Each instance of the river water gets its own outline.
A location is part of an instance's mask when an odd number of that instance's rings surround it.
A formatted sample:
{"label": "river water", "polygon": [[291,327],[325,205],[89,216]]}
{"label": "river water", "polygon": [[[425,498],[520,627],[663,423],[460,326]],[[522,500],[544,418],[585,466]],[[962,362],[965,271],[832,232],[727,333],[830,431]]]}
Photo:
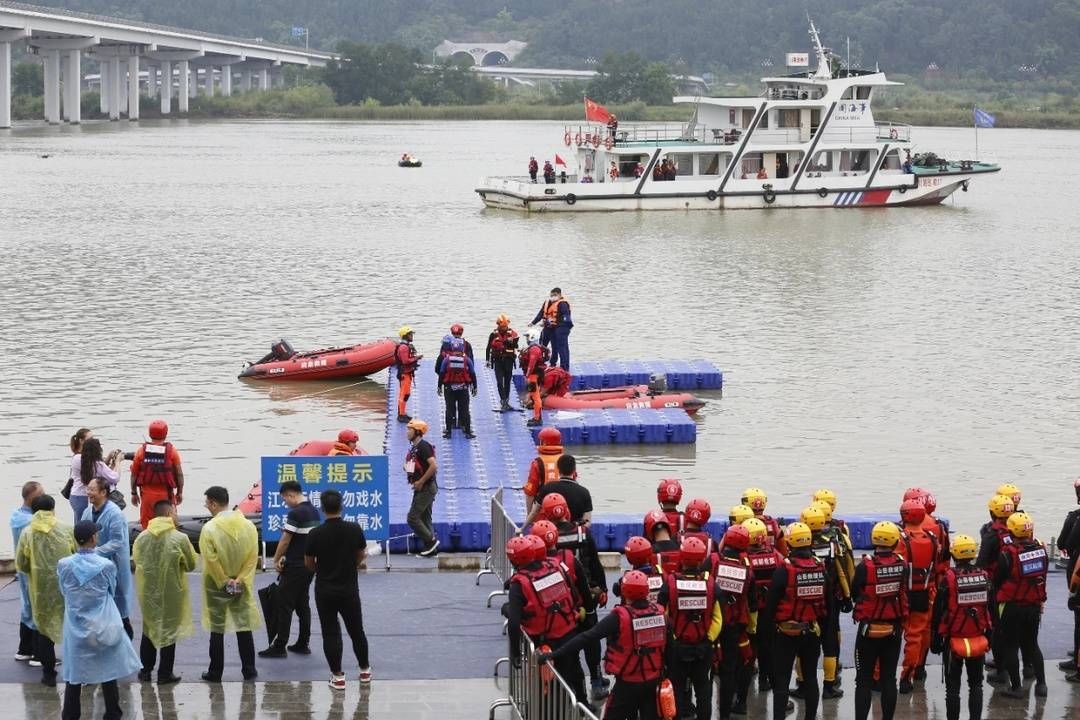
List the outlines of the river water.
{"label": "river water", "polygon": [[[258,473],[258,459],[352,425],[370,451],[381,451],[385,397],[382,375],[358,385],[248,385],[235,380],[244,359],[256,359],[281,335],[303,349],[384,337],[408,322],[430,358],[455,320],[480,347],[497,314],[507,312],[521,329],[552,285],[560,285],[574,305],[573,355],[576,359],[704,357],[725,368],[727,388],[700,412],[697,448],[582,448],[581,480],[591,488],[599,511],[644,512],[660,476],[683,477],[689,495],[707,496],[721,515],[747,484],[766,488],[775,512],[797,512],[815,487],[830,486],[840,495],[839,512],[893,512],[904,486],[930,486],[957,530],[975,531],[992,488],[1005,481],[1020,484],[1044,538],[1056,532],[1080,469],[1080,247],[1075,240],[1080,132],[982,130],[979,149],[1006,167],[940,207],[915,209],[750,211],[528,217],[483,209],[472,189],[479,175],[523,173],[527,159],[565,153],[558,123],[172,122],[87,123],[77,128],[24,127],[0,134],[0,325],[9,356],[0,389],[0,510],[6,518],[24,481],[36,478],[56,493],[67,475],[67,438],[80,426],[92,427],[107,447],[135,448],[149,418],[165,417],[184,459],[190,489],[181,512],[199,511],[202,487],[219,483],[239,497]],[[914,134],[921,148],[971,154],[972,130],[923,128]],[[403,150],[425,160],[420,171],[395,167]]]}

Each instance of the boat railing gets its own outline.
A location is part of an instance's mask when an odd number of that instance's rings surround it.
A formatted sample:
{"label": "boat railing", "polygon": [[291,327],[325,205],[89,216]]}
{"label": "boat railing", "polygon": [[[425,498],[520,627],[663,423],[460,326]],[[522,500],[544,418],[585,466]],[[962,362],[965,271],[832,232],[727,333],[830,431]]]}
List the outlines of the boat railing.
{"label": "boat railing", "polygon": [[876,139],[883,140],[887,139],[892,140],[910,141],[912,125],[903,123],[899,123],[879,121],[875,123],[876,131]]}
{"label": "boat railing", "polygon": [[863,126],[853,126],[843,127],[827,126],[822,134],[821,141],[828,143],[875,143],[880,137],[875,127]]}
{"label": "boat railing", "polygon": [[774,87],[770,87],[761,93],[761,97],[771,100],[817,100],[823,98],[825,93],[823,89],[788,88]]}

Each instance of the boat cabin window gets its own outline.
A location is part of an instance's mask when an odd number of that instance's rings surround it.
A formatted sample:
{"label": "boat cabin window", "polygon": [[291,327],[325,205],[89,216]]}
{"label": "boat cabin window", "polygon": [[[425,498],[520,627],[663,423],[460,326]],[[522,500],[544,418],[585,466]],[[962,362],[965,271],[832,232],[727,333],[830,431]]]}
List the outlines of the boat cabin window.
{"label": "boat cabin window", "polygon": [[807,168],[807,172],[829,172],[833,170],[832,153],[828,151],[822,151],[817,153],[813,160]]}
{"label": "boat cabin window", "polygon": [[741,179],[754,179],[763,166],[763,158],[762,153],[758,152],[744,154],[741,163]]}
{"label": "boat cabin window", "polygon": [[773,113],[773,111],[766,111],[763,115],[758,129],[768,129],[770,125],[770,117]]}
{"label": "boat cabin window", "polygon": [[783,109],[777,111],[778,118],[777,127],[782,128],[796,128],[800,127],[800,111],[797,109]]}
{"label": "boat cabin window", "polygon": [[595,168],[595,150],[589,149],[584,151],[584,165],[583,167],[585,174],[592,174]]}
{"label": "boat cabin window", "polygon": [[901,170],[901,163],[898,151],[894,149],[886,154],[882,168],[884,170]]}
{"label": "boat cabin window", "polygon": [[841,99],[854,99],[854,86],[845,89],[844,93],[842,94]]}
{"label": "boat cabin window", "polygon": [[798,151],[776,153],[775,168],[775,172],[769,176],[779,179],[794,177],[803,158],[803,153]]}
{"label": "boat cabin window", "polygon": [[844,150],[840,152],[840,171],[852,174],[856,174],[868,172],[870,168],[871,160],[875,157],[876,153],[870,150]]}
{"label": "boat cabin window", "polygon": [[636,170],[639,163],[644,168],[650,157],[646,155],[632,156],[621,155],[616,158],[619,172],[621,178],[630,178],[639,177]]}
{"label": "boat cabin window", "polygon": [[742,128],[749,128],[753,120],[755,114],[755,110],[750,108],[744,108],[742,111]]}
{"label": "boat cabin window", "polygon": [[676,173],[677,177],[690,176],[694,175],[694,154],[690,153],[673,153],[669,155],[676,167]]}
{"label": "boat cabin window", "polygon": [[872,86],[856,86],[856,99],[864,99],[862,100],[870,99],[872,91]]}
{"label": "boat cabin window", "polygon": [[698,175],[720,175],[720,153],[704,153],[698,155]]}

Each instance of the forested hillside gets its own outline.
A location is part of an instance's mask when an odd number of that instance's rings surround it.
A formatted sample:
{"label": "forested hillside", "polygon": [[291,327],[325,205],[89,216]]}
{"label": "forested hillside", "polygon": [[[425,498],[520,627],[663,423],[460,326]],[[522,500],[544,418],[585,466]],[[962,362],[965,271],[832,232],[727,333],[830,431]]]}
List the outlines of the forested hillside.
{"label": "forested hillside", "polygon": [[530,47],[517,63],[566,67],[584,67],[609,52],[634,51],[648,60],[662,61],[678,70],[745,73],[759,69],[764,61],[782,62],[782,53],[809,49],[804,13],[809,9],[828,43],[844,56],[850,37],[852,58],[867,67],[877,63],[890,72],[918,73],[934,62],[950,76],[1015,78],[1034,73],[1041,76],[1080,78],[1080,1],[1068,0],[798,0],[532,0],[183,0],[36,0],[42,4],[278,41],[289,41],[292,26],[308,26],[312,45],[330,48],[345,40],[372,43],[394,41],[427,53],[444,38],[465,39],[480,37],[528,40]]}

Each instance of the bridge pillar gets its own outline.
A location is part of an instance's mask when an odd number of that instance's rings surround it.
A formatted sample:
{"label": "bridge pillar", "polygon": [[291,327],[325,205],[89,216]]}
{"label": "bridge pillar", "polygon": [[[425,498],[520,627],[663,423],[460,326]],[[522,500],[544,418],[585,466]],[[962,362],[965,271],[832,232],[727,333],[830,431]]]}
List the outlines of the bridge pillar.
{"label": "bridge pillar", "polygon": [[170,61],[161,61],[161,67],[160,110],[162,115],[167,115],[171,113],[172,85],[172,67]]}
{"label": "bridge pillar", "polygon": [[221,68],[220,81],[222,96],[227,97],[231,96],[232,92],[232,77],[233,71],[230,64],[223,64]]}
{"label": "bridge pillar", "polygon": [[48,50],[45,55],[44,64],[44,114],[46,121],[50,124],[59,124],[60,120],[60,50]]}
{"label": "bridge pillar", "polygon": [[66,52],[66,61],[64,71],[64,116],[67,121],[73,124],[79,124],[81,120],[81,84],[82,80],[81,61],[81,50],[75,49]]}
{"label": "bridge pillar", "polygon": [[189,62],[185,60],[177,62],[178,82],[179,82],[177,95],[178,103],[178,109],[180,113],[187,113],[189,110]]}
{"label": "bridge pillar", "polygon": [[11,78],[11,42],[0,42],[0,129],[11,127],[11,99],[12,95]]}
{"label": "bridge pillar", "polygon": [[258,83],[259,89],[264,91],[270,89],[270,73],[268,68],[264,68],[259,71],[259,78]]}
{"label": "bridge pillar", "polygon": [[153,98],[157,97],[157,70],[156,66],[148,64],[145,67],[147,75],[146,88],[146,94],[149,98]]}
{"label": "bridge pillar", "polygon": [[108,71],[109,77],[108,83],[109,97],[109,118],[114,121],[119,119],[121,111],[121,98],[126,97],[126,93],[122,92],[121,81],[122,75],[120,69],[120,61],[119,57],[111,57],[108,62]]}
{"label": "bridge pillar", "polygon": [[107,116],[109,112],[109,84],[110,74],[109,70],[110,64],[103,58],[99,58],[99,102],[100,112]]}
{"label": "bridge pillar", "polygon": [[138,54],[132,54],[128,59],[128,120],[135,121],[139,120],[139,103],[140,95],[139,88],[139,72],[140,58]]}
{"label": "bridge pillar", "polygon": [[244,92],[249,92],[252,88],[252,73],[250,69],[242,69],[240,75],[240,89]]}
{"label": "bridge pillar", "polygon": [[208,65],[204,67],[205,74],[204,91],[205,97],[213,98],[215,90],[214,85],[214,70],[213,66]]}

